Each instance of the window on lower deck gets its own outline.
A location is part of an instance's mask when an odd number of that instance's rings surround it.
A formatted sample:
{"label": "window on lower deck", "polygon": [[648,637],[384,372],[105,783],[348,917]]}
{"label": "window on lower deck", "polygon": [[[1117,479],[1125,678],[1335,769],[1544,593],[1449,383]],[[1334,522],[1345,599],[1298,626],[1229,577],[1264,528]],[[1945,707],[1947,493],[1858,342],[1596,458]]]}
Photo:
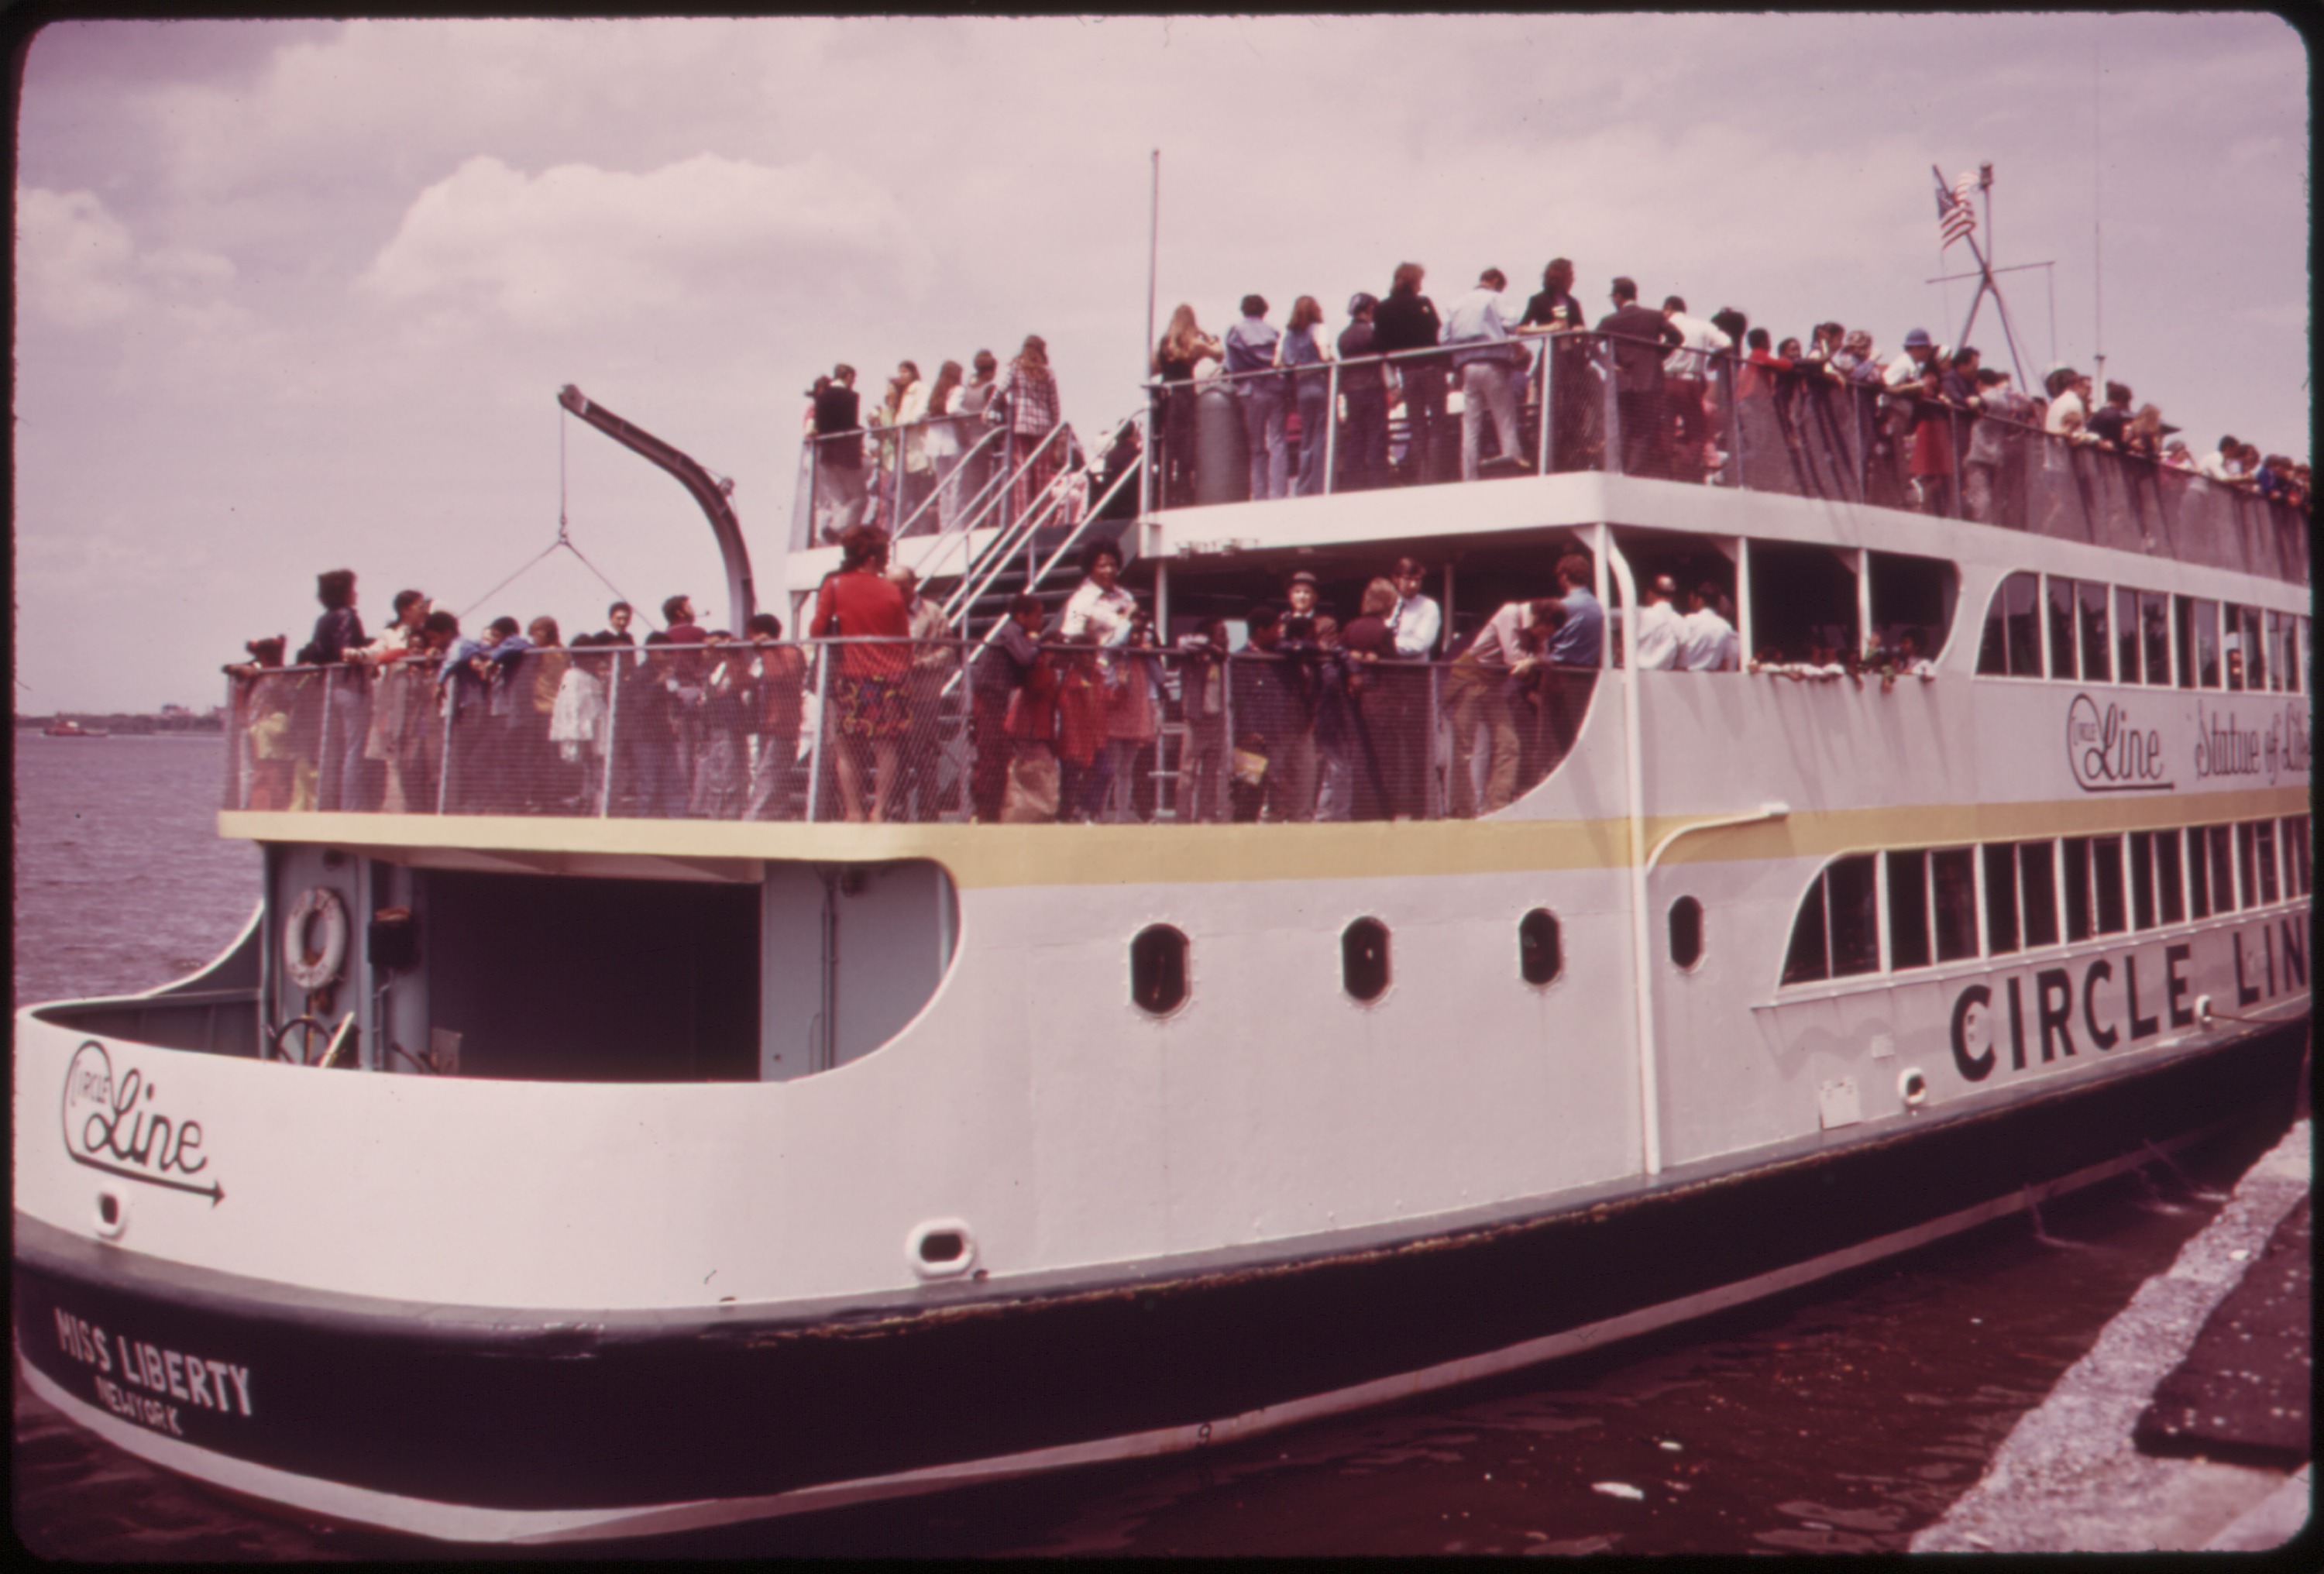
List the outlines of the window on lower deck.
{"label": "window on lower deck", "polygon": [[2061,841],[2064,877],[2065,937],[2069,943],[2088,939],[2092,932],[2089,896],[2089,841],[2086,838],[2068,838]]}
{"label": "window on lower deck", "polygon": [[2259,905],[2261,898],[2257,873],[2255,827],[2252,822],[2238,823],[2234,828],[2239,880],[2240,906],[2246,908]]}
{"label": "window on lower deck", "polygon": [[2022,843],[2018,846],[2020,887],[2023,907],[2024,944],[2029,948],[2055,944],[2059,937],[2057,898],[2053,843],[2046,841]]}
{"label": "window on lower deck", "polygon": [[2259,879],[2260,902],[2272,905],[2281,897],[2276,851],[2275,823],[2271,819],[2255,822],[2255,828]]}
{"label": "window on lower deck", "polygon": [[2006,842],[1983,847],[1987,952],[1997,956],[2015,952],[2020,943],[2016,878],[2016,847]]}
{"label": "window on lower deck", "polygon": [[2160,922],[2166,925],[2182,922],[2186,916],[2185,893],[2181,860],[2181,838],[2177,831],[2155,833],[2153,836],[2156,881]]}
{"label": "window on lower deck", "polygon": [[1890,964],[1892,969],[1902,970],[1927,965],[1932,960],[1928,914],[1927,855],[1926,851],[1888,851],[1886,864]]}
{"label": "window on lower deck", "polygon": [[2192,917],[2199,920],[2210,916],[2213,909],[2206,836],[2202,827],[2190,827],[2185,830],[2185,869],[2189,886],[2190,909]]}
{"label": "window on lower deck", "polygon": [[1941,850],[1931,854],[1931,864],[1937,960],[1941,963],[1978,956],[1977,913],[1974,862],[1969,848]]}
{"label": "window on lower deck", "polygon": [[2220,686],[2218,604],[2214,601],[2182,596],[2176,598],[2180,624],[2180,686],[2215,689]]}
{"label": "window on lower deck", "polygon": [[2203,833],[2208,840],[2212,908],[2215,913],[2229,913],[2237,909],[2232,843],[2233,827],[2222,824],[2207,827]]}
{"label": "window on lower deck", "polygon": [[2077,654],[2079,648],[2075,627],[2076,581],[2051,575],[2044,579],[2045,607],[2048,627],[2049,676],[2053,678],[2075,679],[2080,671]]}
{"label": "window on lower deck", "polygon": [[1878,968],[1878,920],[1874,854],[1859,854],[1835,860],[1810,883],[1795,918],[1782,981],[1788,984],[1840,978],[1874,971]]}
{"label": "window on lower deck", "polygon": [[2285,873],[2285,886],[2288,893],[2297,897],[2311,895],[2312,884],[2311,850],[2310,842],[2310,821],[2308,815],[2287,817],[2283,823]]}
{"label": "window on lower deck", "polygon": [[1978,670],[1980,675],[2041,677],[2040,576],[2031,571],[2009,575],[1996,587],[1987,612],[1980,645]]}
{"label": "window on lower deck", "polygon": [[2125,932],[2127,922],[2123,862],[2123,838],[2117,835],[2090,839],[2090,854],[2094,884],[2094,904],[2097,933],[2103,935]]}
{"label": "window on lower deck", "polygon": [[2146,832],[2133,833],[2128,840],[2132,926],[2139,931],[2155,926],[2157,908],[2154,878],[2154,833]]}
{"label": "window on lower deck", "polygon": [[2116,681],[2126,684],[2136,684],[2142,681],[2142,673],[2138,592],[2126,587],[2118,587],[2116,593],[2115,624],[2116,641]]}

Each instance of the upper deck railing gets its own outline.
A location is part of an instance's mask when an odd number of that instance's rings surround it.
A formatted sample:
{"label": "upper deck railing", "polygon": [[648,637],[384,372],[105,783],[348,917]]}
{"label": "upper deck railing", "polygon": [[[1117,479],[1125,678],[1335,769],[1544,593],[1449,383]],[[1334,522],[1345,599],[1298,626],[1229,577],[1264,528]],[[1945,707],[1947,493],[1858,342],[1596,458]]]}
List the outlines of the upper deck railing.
{"label": "upper deck railing", "polygon": [[[1666,348],[1574,331],[1489,345],[1473,343],[1277,370],[1151,384],[1143,511],[1552,472],[1594,471],[1895,508],[2305,583],[2309,575],[2307,511],[2253,490],[2005,418],[1830,375],[1817,366],[1784,367],[1729,353],[1692,353],[1700,378],[1663,374]],[[865,432],[866,469],[843,484],[889,500],[883,513],[909,532],[960,523],[972,509],[931,507],[931,495],[989,496],[991,474],[1019,472],[1028,445],[965,422],[960,458],[912,463],[934,422]],[[807,545],[820,475],[823,520],[832,519],[831,481],[807,443],[794,546]]]}

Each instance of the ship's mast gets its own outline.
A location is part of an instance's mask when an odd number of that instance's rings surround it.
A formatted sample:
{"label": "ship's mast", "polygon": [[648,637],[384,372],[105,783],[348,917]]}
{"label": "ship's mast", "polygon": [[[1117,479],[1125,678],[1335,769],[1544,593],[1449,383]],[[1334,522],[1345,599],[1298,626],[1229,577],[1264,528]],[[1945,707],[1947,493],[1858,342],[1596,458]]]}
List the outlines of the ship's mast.
{"label": "ship's mast", "polygon": [[728,500],[733,488],[733,480],[715,477],[689,456],[592,401],[575,386],[567,384],[558,394],[561,407],[678,478],[706,513],[717,539],[727,578],[729,615],[736,633],[755,612],[753,583],[746,548],[737,518]]}

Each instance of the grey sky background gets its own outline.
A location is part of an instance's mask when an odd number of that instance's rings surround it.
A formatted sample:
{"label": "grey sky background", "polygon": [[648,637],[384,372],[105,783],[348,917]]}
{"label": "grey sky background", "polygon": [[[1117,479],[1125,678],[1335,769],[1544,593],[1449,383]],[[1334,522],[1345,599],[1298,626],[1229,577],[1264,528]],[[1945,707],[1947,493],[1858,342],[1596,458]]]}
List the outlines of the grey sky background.
{"label": "grey sky background", "polygon": [[[1958,245],[1941,264],[1931,176],[1995,163],[1998,262],[2056,260],[2054,322],[2041,272],[2006,279],[2030,371],[2094,355],[2207,449],[2223,431],[2305,457],[2309,403],[2307,55],[2297,33],[2269,15],[1814,16],[64,23],[34,37],[23,74],[16,198],[15,618],[17,710],[208,708],[245,639],[310,628],[316,571],[355,567],[370,625],[407,584],[461,611],[554,538],[559,511],[558,387],[567,382],[732,477],[763,598],[776,609],[807,382],[844,358],[874,387],[906,355],[924,369],[1044,334],[1075,425],[1097,430],[1136,406],[1145,346],[1149,150],[1163,150],[1159,310],[1186,300],[1218,332],[1244,292],[1319,298],[1335,332],[1347,298],[1416,259],[1442,305],[1494,263],[1528,290],[1551,255],[1573,257],[1593,311],[1617,272],[1707,313],[1731,304],[1779,336],[1837,318],[1893,351],[1911,326],[1952,339],[1969,290],[1923,282],[1969,263]],[[714,540],[693,502],[662,473],[575,422],[564,469],[574,539],[641,605],[686,590],[715,627],[727,617]],[[599,627],[607,594],[563,553],[473,614],[558,615],[568,635]],[[1988,308],[1973,336],[1994,360],[2004,348]],[[2103,344],[2092,229],[2103,219]]]}

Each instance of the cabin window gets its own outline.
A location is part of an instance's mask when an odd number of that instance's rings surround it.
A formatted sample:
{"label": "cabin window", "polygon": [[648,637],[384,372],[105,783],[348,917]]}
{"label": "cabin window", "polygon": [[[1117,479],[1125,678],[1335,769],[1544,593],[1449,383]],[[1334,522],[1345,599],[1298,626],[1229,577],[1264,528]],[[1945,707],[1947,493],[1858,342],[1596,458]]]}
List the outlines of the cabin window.
{"label": "cabin window", "polygon": [[2159,923],[2169,925],[2181,922],[2186,918],[2185,887],[2181,862],[2181,838],[2176,830],[2153,833],[2154,870]]}
{"label": "cabin window", "polygon": [[2210,872],[2211,903],[2214,913],[2223,914],[2236,911],[2237,905],[2234,878],[2234,861],[2231,848],[2232,828],[2222,824],[2207,827]]}
{"label": "cabin window", "polygon": [[2310,816],[2301,815],[2285,818],[2283,824],[2283,849],[2286,890],[2292,897],[2304,897],[2312,893],[2311,850],[2310,844]]}
{"label": "cabin window", "polygon": [[1773,647],[1787,660],[1805,660],[1815,647],[1829,647],[1843,651],[1859,649],[1857,586],[1851,552],[1842,554],[1821,545],[1754,539],[1750,546],[1751,567],[1749,588],[1754,641],[1764,650]]}
{"label": "cabin window", "polygon": [[2266,686],[2266,662],[2260,638],[2260,618],[2258,609],[2229,603],[2225,608],[2223,643],[2225,647],[2226,686],[2230,690],[2264,690]]}
{"label": "cabin window", "polygon": [[2019,867],[2024,943],[2029,949],[2057,943],[2059,936],[2055,869],[2052,842],[2022,842],[2019,847]]}
{"label": "cabin window", "polygon": [[2084,682],[2103,683],[2111,679],[2108,644],[2108,593],[2106,585],[2085,581],[2077,583],[2077,606],[2076,623],[2080,649],[2081,678]]}
{"label": "cabin window", "polygon": [[2070,943],[2088,939],[2092,932],[2089,896],[2089,838],[2066,838],[2061,842],[2064,870],[2065,938]]}
{"label": "cabin window", "polygon": [[1987,612],[1980,645],[1978,670],[1980,675],[2036,677],[2041,675],[2041,635],[2038,603],[2041,595],[2039,575],[2029,571],[2008,575],[1995,590]]}
{"label": "cabin window", "polygon": [[1701,961],[1703,952],[1703,914],[1701,903],[1691,896],[1681,897],[1672,904],[1668,916],[1669,940],[1672,961],[1683,970],[1692,969]]}
{"label": "cabin window", "polygon": [[1389,932],[1386,925],[1375,918],[1362,917],[1350,924],[1342,934],[1343,986],[1350,996],[1360,1001],[1373,1001],[1385,992],[1390,980]]}
{"label": "cabin window", "polygon": [[2293,614],[2284,614],[2277,670],[2282,674],[2284,686],[2287,692],[2300,692],[2302,687],[2304,667],[2301,659],[2300,618]]}
{"label": "cabin window", "polygon": [[2275,823],[2272,820],[2263,820],[2255,823],[2254,829],[2259,875],[2258,885],[2261,904],[2273,904],[2281,898],[2276,851]]}
{"label": "cabin window", "polygon": [[1171,925],[1153,925],[1140,931],[1130,943],[1131,998],[1134,1004],[1150,1015],[1163,1016],[1181,1006],[1188,995],[1188,937]]}
{"label": "cabin window", "polygon": [[2079,647],[2075,626],[2075,581],[2052,575],[2045,579],[2045,598],[2049,639],[2049,677],[2073,680],[2079,674],[2077,653]]}
{"label": "cabin window", "polygon": [[1942,963],[1978,956],[1977,917],[1974,862],[1970,850],[1964,848],[1935,851],[1930,854],[1937,960]]}
{"label": "cabin window", "polygon": [[1928,908],[1927,853],[1917,851],[1886,854],[1890,967],[1898,971],[1928,965],[1932,959]]}
{"label": "cabin window", "polygon": [[2018,907],[2016,883],[2016,848],[2010,843],[1987,844],[1983,851],[1987,952],[1997,956],[2015,952],[2019,945]]}
{"label": "cabin window", "polygon": [[1875,971],[1878,965],[1878,933],[1874,854],[1862,854],[1835,860],[1810,883],[1795,919],[1783,977],[1784,983],[1810,982]]}
{"label": "cabin window", "polygon": [[2166,686],[2171,684],[2171,637],[2168,597],[2161,594],[2142,592],[2140,595],[2139,624],[2144,652],[2144,682],[2151,686]]}
{"label": "cabin window", "polygon": [[2239,874],[2240,907],[2246,908],[2258,906],[2261,900],[2257,870],[2255,827],[2252,822],[2238,823],[2234,828],[2237,867]]}
{"label": "cabin window", "polygon": [[2280,691],[2284,688],[2284,662],[2280,658],[2282,649],[2282,614],[2271,610],[2264,613],[2266,639],[2265,647],[2276,658],[2270,661],[2267,673],[2269,689]]}
{"label": "cabin window", "polygon": [[2142,931],[2153,927],[2156,921],[2156,907],[2153,878],[2154,836],[2153,833],[2134,833],[2129,836],[2131,913],[2133,928]]}
{"label": "cabin window", "polygon": [[1559,923],[1554,914],[1544,908],[1536,908],[1525,915],[1518,926],[1520,972],[1526,983],[1544,986],[1556,979],[1562,971],[1562,946]]}
{"label": "cabin window", "polygon": [[2117,587],[2115,599],[2115,626],[2116,640],[2116,673],[2117,680],[2127,685],[2142,682],[2140,597],[2136,591],[2125,587]]}
{"label": "cabin window", "polygon": [[2206,850],[2205,831],[2199,827],[2188,827],[2185,832],[2185,852],[2190,916],[2201,920],[2211,916],[2212,903],[2210,893],[2209,868]]}
{"label": "cabin window", "polygon": [[2180,615],[2181,686],[2211,689],[2221,686],[2218,603],[2214,601],[2182,596],[2176,599]]}
{"label": "cabin window", "polygon": [[2090,839],[2090,856],[2094,883],[2096,932],[2099,934],[2121,934],[2128,927],[2123,866],[2123,838],[2117,835]]}
{"label": "cabin window", "polygon": [[1947,559],[1872,550],[1867,554],[1869,577],[1870,611],[1876,637],[1888,649],[1897,649],[1905,631],[1913,632],[1922,656],[1933,658],[1944,646],[1952,623],[1958,593],[1958,569]]}

